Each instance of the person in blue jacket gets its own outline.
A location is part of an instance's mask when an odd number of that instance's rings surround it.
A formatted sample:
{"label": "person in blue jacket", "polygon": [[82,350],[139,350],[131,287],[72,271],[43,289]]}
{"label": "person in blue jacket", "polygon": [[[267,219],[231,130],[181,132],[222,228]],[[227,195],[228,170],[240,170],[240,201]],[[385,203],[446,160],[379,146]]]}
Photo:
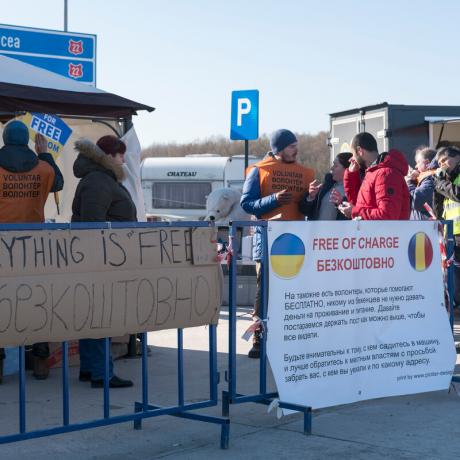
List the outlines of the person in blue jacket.
{"label": "person in blue jacket", "polygon": [[[314,170],[297,163],[298,149],[298,142],[294,133],[286,129],[281,129],[274,132],[270,139],[271,150],[263,160],[251,166],[246,177],[240,202],[242,208],[248,213],[259,219],[270,220],[298,221],[305,220],[304,216],[298,208],[298,204],[314,179]],[[261,314],[261,282],[262,278],[261,265],[263,250],[262,246],[261,229],[257,226],[254,237],[253,259],[256,263],[257,287],[253,318],[258,321]],[[261,331],[258,327],[254,332],[253,346],[248,354],[248,358],[260,358],[260,337]]]}
{"label": "person in blue jacket", "polygon": [[438,163],[434,159],[436,155],[436,150],[426,147],[421,147],[416,150],[415,157],[415,169],[412,169],[406,177],[406,182],[408,186],[411,198],[411,211],[410,220],[425,220],[430,218],[429,214],[423,205],[426,203],[431,207],[433,206],[434,182],[433,175]]}

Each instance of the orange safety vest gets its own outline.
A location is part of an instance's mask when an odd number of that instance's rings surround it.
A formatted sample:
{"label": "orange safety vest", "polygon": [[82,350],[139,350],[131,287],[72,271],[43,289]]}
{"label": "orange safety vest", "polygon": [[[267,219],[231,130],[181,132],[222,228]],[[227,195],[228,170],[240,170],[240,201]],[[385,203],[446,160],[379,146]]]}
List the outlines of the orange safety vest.
{"label": "orange safety vest", "polygon": [[44,207],[54,181],[55,174],[53,168],[45,161],[39,160],[38,165],[31,170],[26,172],[12,172],[0,167],[0,223],[39,223],[44,222]]}
{"label": "orange safety vest", "polygon": [[273,157],[269,157],[253,165],[257,167],[259,171],[261,197],[265,197],[286,189],[293,193],[293,198],[290,203],[280,206],[260,217],[267,220],[276,216],[281,215],[275,220],[304,220],[305,216],[298,210],[298,203],[306,192],[308,192],[309,185],[314,179],[315,174],[313,169],[305,167],[297,163],[285,163]]}

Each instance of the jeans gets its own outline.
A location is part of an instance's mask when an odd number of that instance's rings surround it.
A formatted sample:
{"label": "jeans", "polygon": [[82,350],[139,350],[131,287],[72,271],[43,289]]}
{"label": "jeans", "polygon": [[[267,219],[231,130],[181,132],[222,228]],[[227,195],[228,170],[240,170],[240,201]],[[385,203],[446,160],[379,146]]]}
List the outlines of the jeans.
{"label": "jeans", "polygon": [[[104,377],[104,352],[105,348],[104,343],[104,339],[81,339],[79,342],[80,364],[80,372],[87,372],[91,373],[91,380],[102,380]],[[113,377],[113,361],[110,349],[111,342],[109,339],[109,378]]]}

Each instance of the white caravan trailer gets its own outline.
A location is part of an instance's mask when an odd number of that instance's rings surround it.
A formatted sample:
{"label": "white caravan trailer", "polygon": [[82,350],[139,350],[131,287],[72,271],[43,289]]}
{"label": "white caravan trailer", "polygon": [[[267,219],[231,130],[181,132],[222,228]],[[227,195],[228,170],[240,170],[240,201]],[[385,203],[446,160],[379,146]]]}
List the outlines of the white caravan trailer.
{"label": "white caravan trailer", "polygon": [[[201,154],[182,157],[158,157],[146,158],[141,165],[141,178],[147,217],[162,220],[175,220],[179,219],[192,220],[197,220],[205,217],[206,203],[206,198],[213,190],[224,187],[242,188],[244,181],[244,156],[223,157],[211,154]],[[260,159],[253,156],[249,156],[249,164],[254,163]]]}

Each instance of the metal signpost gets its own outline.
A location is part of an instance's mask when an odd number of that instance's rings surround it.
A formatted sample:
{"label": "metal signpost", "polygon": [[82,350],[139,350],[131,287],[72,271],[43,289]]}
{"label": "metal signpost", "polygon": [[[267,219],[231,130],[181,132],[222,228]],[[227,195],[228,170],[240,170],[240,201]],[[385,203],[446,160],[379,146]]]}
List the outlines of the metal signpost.
{"label": "metal signpost", "polygon": [[259,90],[246,90],[242,91],[232,91],[231,118],[231,123],[230,140],[245,140],[245,172],[248,166],[249,140],[254,140],[258,138],[259,106]]}
{"label": "metal signpost", "polygon": [[5,55],[53,72],[89,85],[96,86],[96,35],[65,32],[6,25],[0,25],[0,54]]}

